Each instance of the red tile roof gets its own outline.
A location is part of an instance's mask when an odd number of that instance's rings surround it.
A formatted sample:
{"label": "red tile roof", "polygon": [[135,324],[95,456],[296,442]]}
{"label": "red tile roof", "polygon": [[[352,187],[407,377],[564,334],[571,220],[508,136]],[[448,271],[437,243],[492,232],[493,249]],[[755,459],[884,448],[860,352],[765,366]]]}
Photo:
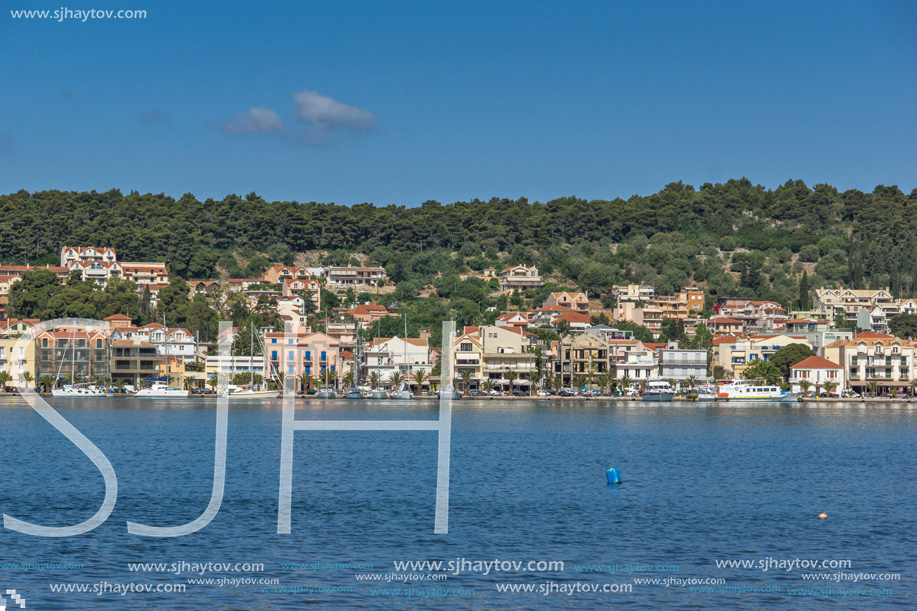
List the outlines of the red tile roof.
{"label": "red tile roof", "polygon": [[822,357],[816,356],[811,356],[796,364],[791,366],[790,369],[842,369],[844,368],[840,365]]}

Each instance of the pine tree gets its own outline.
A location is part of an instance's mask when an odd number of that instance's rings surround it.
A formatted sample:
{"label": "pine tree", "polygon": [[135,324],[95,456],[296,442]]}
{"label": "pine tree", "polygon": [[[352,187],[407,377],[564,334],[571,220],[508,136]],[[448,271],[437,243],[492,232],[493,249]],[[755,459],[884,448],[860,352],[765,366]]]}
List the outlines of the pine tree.
{"label": "pine tree", "polygon": [[800,292],[799,297],[799,304],[800,310],[807,311],[809,308],[808,296],[809,286],[807,271],[804,270],[800,281],[799,288]]}

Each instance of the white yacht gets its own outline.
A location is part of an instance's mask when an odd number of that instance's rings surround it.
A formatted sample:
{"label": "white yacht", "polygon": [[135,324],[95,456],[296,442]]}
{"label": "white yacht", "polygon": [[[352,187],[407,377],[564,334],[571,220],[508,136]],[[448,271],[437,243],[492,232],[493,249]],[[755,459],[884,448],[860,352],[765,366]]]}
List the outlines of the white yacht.
{"label": "white yacht", "polygon": [[170,387],[166,384],[162,383],[154,383],[151,387],[142,389],[135,394],[134,397],[141,398],[185,398],[189,396],[189,391]]}
{"label": "white yacht", "polygon": [[105,388],[87,384],[76,384],[72,385],[68,384],[60,388],[52,389],[52,397],[82,398],[103,397],[108,396],[110,391]]}
{"label": "white yacht", "polygon": [[696,400],[699,402],[712,401],[717,401],[717,394],[718,390],[716,386],[712,384],[703,384],[697,388]]}
{"label": "white yacht", "polygon": [[762,384],[751,384],[746,381],[734,381],[718,387],[717,399],[721,401],[756,401],[779,402],[797,402],[801,393],[796,393],[782,390],[779,386]]}
{"label": "white yacht", "polygon": [[642,401],[655,402],[670,402],[674,399],[675,392],[667,380],[661,379],[648,380],[641,395]]}

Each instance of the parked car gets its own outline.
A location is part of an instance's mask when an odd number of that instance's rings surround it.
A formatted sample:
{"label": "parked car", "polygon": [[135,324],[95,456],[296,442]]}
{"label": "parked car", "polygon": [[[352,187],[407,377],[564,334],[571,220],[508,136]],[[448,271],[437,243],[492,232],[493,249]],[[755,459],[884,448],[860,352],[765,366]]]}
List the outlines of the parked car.
{"label": "parked car", "polygon": [[493,396],[501,396],[503,395],[502,391],[501,391],[494,389],[490,391],[490,395]]}
{"label": "parked car", "polygon": [[547,390],[543,389],[541,389],[536,392],[537,397],[548,397],[552,395],[552,391]]}
{"label": "parked car", "polygon": [[530,396],[529,395],[528,391],[517,389],[512,391],[513,396],[524,397]]}
{"label": "parked car", "polygon": [[569,397],[577,396],[577,392],[575,390],[567,388],[565,388],[561,390],[559,394],[560,396]]}
{"label": "parked car", "polygon": [[468,392],[469,396],[474,397],[480,397],[487,396],[487,393],[485,391],[477,389],[473,389]]}

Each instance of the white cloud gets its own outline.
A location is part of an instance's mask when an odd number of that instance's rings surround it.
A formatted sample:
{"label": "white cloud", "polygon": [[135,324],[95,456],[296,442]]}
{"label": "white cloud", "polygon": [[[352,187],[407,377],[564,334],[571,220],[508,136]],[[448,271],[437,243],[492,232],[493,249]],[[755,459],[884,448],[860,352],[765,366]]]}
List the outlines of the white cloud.
{"label": "white cloud", "polygon": [[312,129],[324,132],[331,131],[340,128],[356,132],[370,131],[376,128],[377,116],[369,110],[345,104],[337,101],[330,97],[312,91],[304,90],[297,92],[292,92],[295,113],[300,120],[310,125]]}
{"label": "white cloud", "polygon": [[223,123],[221,127],[224,131],[235,134],[254,133],[275,133],[283,130],[285,126],[278,114],[273,110],[262,107],[251,108],[248,112],[235,115],[232,119]]}

